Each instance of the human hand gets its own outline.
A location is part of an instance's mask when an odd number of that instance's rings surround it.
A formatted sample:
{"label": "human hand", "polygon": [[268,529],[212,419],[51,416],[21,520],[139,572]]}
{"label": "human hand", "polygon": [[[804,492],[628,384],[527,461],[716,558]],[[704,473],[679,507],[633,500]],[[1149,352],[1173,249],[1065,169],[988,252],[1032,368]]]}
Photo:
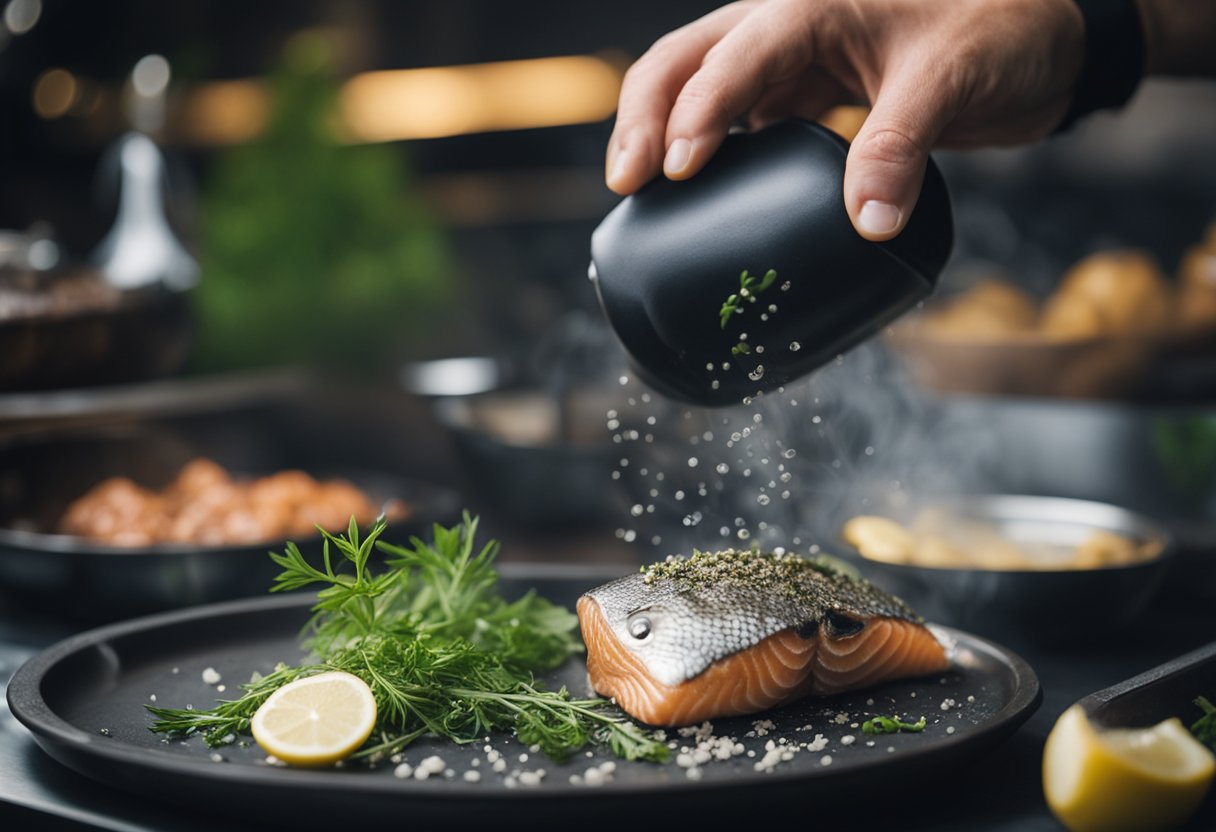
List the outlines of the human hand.
{"label": "human hand", "polygon": [[835,105],[864,102],[873,107],[849,151],[844,182],[845,207],[858,233],[871,240],[889,240],[904,228],[917,201],[930,148],[1020,144],[1047,136],[1065,116],[1081,67],[1085,44],[1084,22],[1071,0],[739,0],[661,38],[629,70],[622,86],[617,118],[606,159],[606,184],[620,195],[632,193],[661,172],[673,179],[689,179],[710,159],[736,119],[743,118],[752,130],[793,115],[813,120]]}

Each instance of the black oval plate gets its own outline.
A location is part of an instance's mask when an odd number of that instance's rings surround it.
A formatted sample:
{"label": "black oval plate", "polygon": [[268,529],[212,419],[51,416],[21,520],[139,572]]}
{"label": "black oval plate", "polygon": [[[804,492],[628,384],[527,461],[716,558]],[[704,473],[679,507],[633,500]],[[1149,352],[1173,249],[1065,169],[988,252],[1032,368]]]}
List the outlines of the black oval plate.
{"label": "black oval plate", "polygon": [[[996,645],[961,632],[939,628],[956,643],[957,668],[945,674],[822,699],[810,699],[757,716],[717,721],[714,733],[733,736],[756,755],[706,763],[696,781],[673,761],[663,765],[617,761],[612,779],[596,789],[570,782],[572,777],[613,758],[603,749],[559,764],[529,751],[508,735],[493,736],[488,743],[509,762],[505,773],[493,773],[481,742],[467,747],[424,738],[406,750],[405,759],[414,765],[429,755],[440,755],[454,773],[425,780],[397,779],[389,761],[375,769],[307,770],[268,766],[257,745],[222,747],[217,761],[199,739],[167,741],[150,731],[145,705],[208,707],[216,698],[235,698],[238,683],[279,663],[300,661],[297,633],[308,617],[309,598],[296,595],[245,600],[158,615],[96,629],[51,646],[20,668],[8,687],[9,707],[47,753],[71,769],[116,788],[224,814],[235,820],[256,820],[297,827],[332,826],[333,822],[491,822],[512,824],[560,819],[603,822],[609,807],[628,800],[628,816],[651,825],[655,820],[754,815],[758,800],[768,809],[824,807],[863,794],[888,796],[977,756],[1009,735],[1033,713],[1042,699],[1037,677],[1021,658]],[[585,571],[577,578],[516,569],[501,587],[509,597],[531,586],[554,601],[570,604],[595,582]],[[868,737],[858,727],[869,715],[894,712],[929,720],[924,733]],[[755,770],[768,742],[810,743],[819,733],[827,740],[822,751],[801,751],[768,773]],[[548,681],[586,692],[585,665],[571,660]],[[505,780],[513,770],[547,771],[539,786],[510,788]],[[222,675],[225,692],[203,682],[202,671],[211,666]],[[756,736],[755,723],[765,718],[774,724],[766,735]],[[465,782],[461,776],[470,769],[481,772],[480,783]],[[696,742],[668,731],[682,747]]]}

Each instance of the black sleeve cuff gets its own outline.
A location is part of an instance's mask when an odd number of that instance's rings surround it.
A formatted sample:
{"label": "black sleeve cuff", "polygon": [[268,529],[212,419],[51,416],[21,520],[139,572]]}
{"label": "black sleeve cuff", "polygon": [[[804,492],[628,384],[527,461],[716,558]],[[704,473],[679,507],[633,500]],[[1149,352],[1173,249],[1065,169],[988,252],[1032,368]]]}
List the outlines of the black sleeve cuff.
{"label": "black sleeve cuff", "polygon": [[1079,119],[1097,110],[1121,106],[1129,100],[1136,90],[1144,73],[1145,50],[1143,25],[1135,0],[1075,0],[1084,20],[1086,36],[1086,53],[1070,107],[1056,132],[1066,131]]}

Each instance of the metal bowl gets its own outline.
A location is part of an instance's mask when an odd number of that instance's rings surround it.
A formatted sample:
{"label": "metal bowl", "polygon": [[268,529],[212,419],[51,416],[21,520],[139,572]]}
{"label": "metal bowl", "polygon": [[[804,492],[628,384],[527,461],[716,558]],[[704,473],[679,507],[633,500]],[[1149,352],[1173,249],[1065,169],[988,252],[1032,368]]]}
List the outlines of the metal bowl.
{"label": "metal bowl", "polygon": [[[106,284],[100,274],[86,268],[17,276],[38,287],[24,293],[45,302],[46,309],[21,312],[5,308],[4,297],[0,297],[0,390],[43,390],[129,382],[171,375],[183,369],[193,344],[193,318],[190,293],[157,286],[122,291]],[[6,273],[0,270],[0,296],[4,294]]]}
{"label": "metal bowl", "polygon": [[620,447],[609,441],[604,425],[604,414],[615,400],[616,391],[595,388],[566,392],[562,397],[541,388],[521,388],[437,399],[434,403],[438,420],[449,429],[472,490],[487,507],[527,527],[578,527],[613,516],[625,505],[610,477],[616,459],[620,457]]}
{"label": "metal bowl", "polygon": [[1043,646],[1099,641],[1134,623],[1146,609],[1169,569],[1174,547],[1171,535],[1162,527],[1145,516],[1105,503],[1052,497],[993,495],[959,499],[933,504],[969,521],[983,521],[1014,543],[1075,545],[1095,531],[1111,531],[1144,545],[1160,547],[1157,557],[1126,565],[1081,569],[1022,570],[948,568],[889,563],[868,559],[849,546],[843,553],[873,583],[903,598],[928,620],[954,626],[1013,644]]}

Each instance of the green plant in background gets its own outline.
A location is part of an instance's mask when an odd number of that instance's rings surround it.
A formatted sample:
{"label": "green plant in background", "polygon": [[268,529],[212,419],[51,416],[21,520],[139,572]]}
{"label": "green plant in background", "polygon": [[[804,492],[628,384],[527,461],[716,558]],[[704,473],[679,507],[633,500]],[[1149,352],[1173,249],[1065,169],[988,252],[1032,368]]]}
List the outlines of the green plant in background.
{"label": "green plant in background", "polygon": [[1155,448],[1170,482],[1178,496],[1198,507],[1216,488],[1216,418],[1205,416],[1190,416],[1179,418],[1157,419],[1153,426],[1153,437]]}
{"label": "green plant in background", "polygon": [[195,365],[204,371],[284,363],[330,363],[364,367],[394,360],[421,344],[442,322],[438,313],[454,294],[451,265],[443,237],[413,189],[402,148],[384,145],[344,146],[335,137],[337,92],[329,43],[319,34],[302,34],[289,41],[281,66],[269,77],[270,113],[264,133],[254,140],[219,156],[202,198],[200,253],[204,273],[198,291],[199,339]]}

